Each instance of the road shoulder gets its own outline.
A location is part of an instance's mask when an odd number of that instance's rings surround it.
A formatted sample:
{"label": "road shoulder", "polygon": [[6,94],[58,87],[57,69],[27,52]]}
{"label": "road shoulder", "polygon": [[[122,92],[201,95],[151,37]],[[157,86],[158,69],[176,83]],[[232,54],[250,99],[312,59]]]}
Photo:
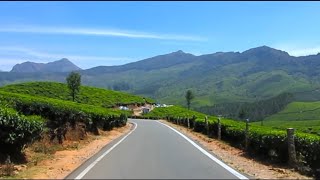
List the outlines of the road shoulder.
{"label": "road shoulder", "polygon": [[126,123],[128,124],[124,127],[112,129],[114,130],[104,132],[102,131],[99,136],[91,135],[89,142],[84,142],[80,145],[78,149],[64,150],[58,151],[49,158],[39,162],[36,166],[29,167],[25,170],[19,174],[17,178],[36,179],[63,179],[67,177],[71,173],[80,167],[84,163],[92,157],[98,153],[105,147],[113,143],[117,139],[130,132],[130,131],[134,125],[130,123]]}

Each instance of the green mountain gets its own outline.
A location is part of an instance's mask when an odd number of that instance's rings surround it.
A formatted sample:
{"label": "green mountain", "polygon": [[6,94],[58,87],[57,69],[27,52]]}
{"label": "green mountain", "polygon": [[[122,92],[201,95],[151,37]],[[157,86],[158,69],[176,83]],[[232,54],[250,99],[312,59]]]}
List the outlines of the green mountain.
{"label": "green mountain", "polygon": [[[271,98],[285,92],[290,92],[298,95],[299,101],[313,101],[320,100],[320,94],[317,90],[320,86],[320,84],[318,76],[320,72],[320,54],[300,57],[294,57],[283,51],[274,49],[266,46],[262,46],[242,52],[220,52],[197,56],[181,51],[174,52],[119,66],[101,66],[81,71],[83,84],[93,86],[124,91],[152,98],[162,103],[186,105],[184,95],[187,89],[191,89],[194,93],[196,97],[192,103],[192,107],[211,106],[215,104],[241,102],[252,102]],[[64,82],[67,73],[12,73],[0,72],[0,85],[9,84],[9,83],[35,80],[40,81],[53,81]]]}
{"label": "green mountain", "polygon": [[[132,88],[129,91],[133,93],[147,95],[165,103],[173,103],[184,104],[184,94],[187,89],[192,89],[196,96],[193,105],[195,106],[212,105],[216,103],[243,102],[250,102],[262,99],[270,98],[285,92],[305,92],[313,90],[317,88],[319,84],[317,77],[320,61],[320,55],[301,57],[293,57],[285,52],[263,46],[240,53],[236,52],[218,53],[196,56],[180,51],[160,56],[155,57],[121,66],[113,67],[98,67],[87,70],[82,73],[90,80],[90,85],[102,85],[101,81],[105,80],[104,87],[112,87],[114,83],[125,82]],[[311,98],[305,95],[305,99]]]}

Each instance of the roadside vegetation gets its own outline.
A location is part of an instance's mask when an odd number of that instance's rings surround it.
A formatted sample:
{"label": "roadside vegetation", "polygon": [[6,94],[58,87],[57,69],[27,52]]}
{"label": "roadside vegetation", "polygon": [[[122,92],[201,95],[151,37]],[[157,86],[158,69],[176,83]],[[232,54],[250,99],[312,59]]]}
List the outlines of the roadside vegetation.
{"label": "roadside vegetation", "polygon": [[[285,130],[253,124],[249,124],[249,144],[246,150],[250,156],[258,156],[277,163],[288,163],[288,149],[287,134]],[[218,128],[218,117],[214,116],[207,116],[208,126],[206,126],[206,120],[205,122],[206,115],[198,112],[188,110],[184,108],[175,106],[167,107],[156,108],[148,114],[144,115],[145,118],[152,119],[165,119],[176,124],[187,127],[196,132],[200,132],[213,138],[217,138]],[[320,168],[320,136],[308,133],[297,132],[295,135],[295,145],[298,162],[297,169],[302,172],[319,177],[318,172]],[[246,123],[243,121],[239,121],[225,118],[221,118],[221,140],[225,141],[238,148],[245,149],[245,140],[246,132],[245,134]]]}
{"label": "roadside vegetation", "polygon": [[35,158],[40,160],[57,151],[66,148],[72,148],[74,144],[68,145],[64,145],[68,140],[76,141],[85,140],[88,133],[95,135],[99,135],[101,131],[109,131],[116,127],[122,127],[126,125],[128,116],[131,116],[132,111],[118,110],[118,105],[141,105],[154,100],[125,93],[84,86],[81,86],[81,77],[77,76],[72,83],[76,86],[68,86],[68,84],[48,82],[34,82],[10,85],[0,88],[0,176],[11,177],[16,173],[14,166],[17,164],[24,164],[31,160],[26,157],[25,150],[29,146],[39,156]]}
{"label": "roadside vegetation", "polygon": [[[21,150],[28,144],[31,143],[40,138],[40,133],[43,131],[45,119],[39,116],[25,116],[20,114],[16,111],[14,109],[3,106],[0,106],[0,145],[1,147],[0,152],[2,156],[0,156],[0,160],[3,161],[7,159],[3,155],[6,154],[11,155],[20,154]],[[11,156],[14,158],[22,158],[19,156]]]}

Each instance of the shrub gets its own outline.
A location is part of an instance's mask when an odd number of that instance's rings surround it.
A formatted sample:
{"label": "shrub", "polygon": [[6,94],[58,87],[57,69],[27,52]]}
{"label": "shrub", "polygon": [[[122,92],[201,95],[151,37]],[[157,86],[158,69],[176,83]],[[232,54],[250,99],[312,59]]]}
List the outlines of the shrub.
{"label": "shrub", "polygon": [[4,107],[0,107],[0,147],[6,147],[4,148],[0,148],[1,153],[8,154],[20,153],[23,148],[28,144],[39,138],[41,133],[43,129],[44,121],[41,117],[35,116],[27,117],[23,115],[19,115],[17,112],[12,109]]}

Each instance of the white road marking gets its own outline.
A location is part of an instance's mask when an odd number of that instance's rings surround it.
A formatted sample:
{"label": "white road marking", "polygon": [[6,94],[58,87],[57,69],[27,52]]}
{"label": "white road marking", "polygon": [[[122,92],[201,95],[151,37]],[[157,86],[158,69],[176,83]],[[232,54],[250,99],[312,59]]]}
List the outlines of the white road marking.
{"label": "white road marking", "polygon": [[235,176],[239,178],[240,179],[248,179],[248,178],[241,174],[236,171],[218,159],[209,153],[194,142],[184,135],[175,129],[159,121],[156,121],[159,123],[169,128],[181,136],[194,146],[204,154],[221,166],[231,173]]}
{"label": "white road marking", "polygon": [[96,164],[109,153],[118,145],[128,137],[131,133],[135,131],[138,125],[136,123],[132,122],[134,125],[135,123],[135,125],[134,129],[130,132],[118,142],[115,144],[113,146],[100,156],[93,162],[84,170],[74,179],[82,179]]}

